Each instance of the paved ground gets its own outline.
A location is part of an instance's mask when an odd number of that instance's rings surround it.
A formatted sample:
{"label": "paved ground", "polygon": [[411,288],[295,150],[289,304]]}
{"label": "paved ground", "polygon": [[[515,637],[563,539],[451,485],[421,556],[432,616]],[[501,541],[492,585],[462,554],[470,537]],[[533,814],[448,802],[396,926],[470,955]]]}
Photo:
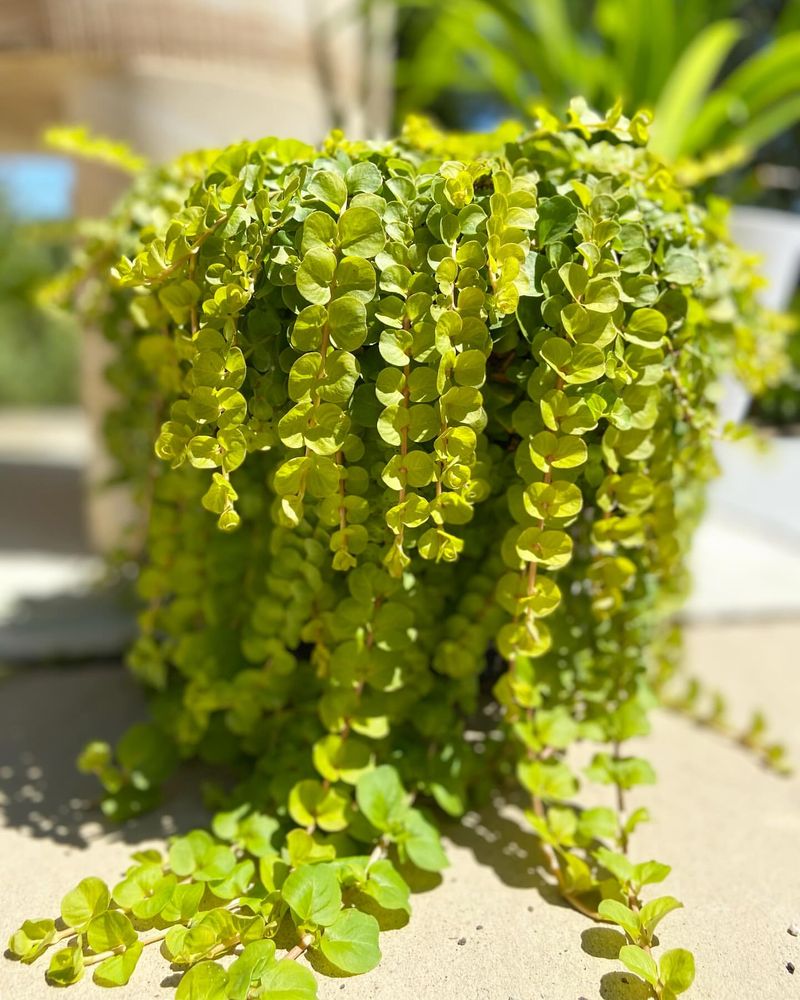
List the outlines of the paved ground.
{"label": "paved ground", "polygon": [[[698,958],[698,1000],[787,1000],[800,996],[800,978],[787,972],[787,961],[800,968],[800,939],[787,935],[787,925],[800,921],[800,780],[779,778],[761,769],[746,752],[676,716],[659,714],[646,751],[659,771],[659,784],[636,797],[654,813],[655,822],[637,837],[637,850],[673,863],[674,872],[664,889],[682,898],[687,907],[665,924],[665,946],[692,946]],[[384,963],[368,977],[322,981],[319,1000],[421,1000],[640,1000],[609,957],[610,934],[556,903],[534,868],[532,840],[513,819],[486,814],[450,831],[448,850],[452,863],[440,887],[415,896],[411,926],[383,935]],[[0,851],[0,883],[3,887],[0,936],[8,934],[24,917],[50,915],[61,893],[86,873],[116,879],[131,847],[204,820],[202,811],[190,794],[178,788],[163,812],[118,831],[104,831],[83,803],[93,792],[92,784],[75,773],[71,762],[82,743],[92,736],[111,736],[141,712],[141,697],[117,668],[97,666],[80,670],[27,669],[0,684]],[[743,720],[756,704],[767,710],[775,730],[800,761],[800,672],[796,671],[800,622],[763,625],[694,626],[689,635],[690,668],[728,693],[734,715]],[[114,994],[122,1000],[167,1000],[173,978],[162,957],[150,954],[143,959],[132,983]],[[37,1000],[53,995],[43,982],[43,970],[0,961],[1,1000]],[[91,982],[84,982],[67,994],[77,1000],[99,995]]]}

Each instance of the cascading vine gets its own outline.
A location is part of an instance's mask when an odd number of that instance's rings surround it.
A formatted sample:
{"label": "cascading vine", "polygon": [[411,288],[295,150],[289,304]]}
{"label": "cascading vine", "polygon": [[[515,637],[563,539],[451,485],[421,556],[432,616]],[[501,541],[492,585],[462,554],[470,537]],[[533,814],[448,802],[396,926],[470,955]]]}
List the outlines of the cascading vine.
{"label": "cascading vine", "polygon": [[[479,791],[521,784],[527,819],[541,841],[546,872],[566,900],[588,917],[616,924],[627,938],[619,959],[663,1000],[688,990],[695,974],[692,955],[681,947],[655,954],[655,929],[679,901],[644,893],[670,872],[660,861],[636,860],[630,840],[647,813],[628,804],[629,790],[655,779],[651,766],[625,747],[648,730],[651,662],[686,586],[685,556],[713,467],[714,382],[732,360],[756,377],[770,364],[769,317],[756,310],[749,271],[726,235],[718,204],[706,211],[646,149],[646,116],[592,115],[576,104],[563,124],[546,114],[530,127],[508,124],[491,136],[446,135],[415,119],[397,142],[353,143],[334,132],[320,149],[275,138],[190,157],[141,176],[108,225],[85,247],[77,306],[119,349],[111,374],[121,399],[108,421],[108,442],[140,504],[148,531],[139,581],[141,634],[130,654],[131,670],[153,690],[153,721],[130,730],[115,748],[91,743],[79,763],[103,781],[107,815],[120,819],[156,804],[160,785],[181,759],[198,756],[238,774],[238,785],[216,790],[213,829],[174,838],[167,853],[139,852],[117,887],[88,878],[63,899],[61,920],[27,921],[9,942],[12,953],[30,962],[58,941],[47,975],[56,984],[76,982],[90,964],[101,986],[127,983],[145,944],[157,942],[184,973],[177,998],[315,997],[315,977],[297,958],[309,951],[343,973],[363,973],[379,962],[378,933],[388,911],[409,908],[408,869],[440,870],[446,863],[432,815],[461,816]],[[491,694],[503,740],[466,736],[485,700],[488,653],[504,662]],[[581,781],[608,786],[608,806],[583,807],[577,797]],[[569,751],[580,742],[596,748],[588,767],[579,772]],[[760,360],[750,349],[755,325],[763,332]]]}

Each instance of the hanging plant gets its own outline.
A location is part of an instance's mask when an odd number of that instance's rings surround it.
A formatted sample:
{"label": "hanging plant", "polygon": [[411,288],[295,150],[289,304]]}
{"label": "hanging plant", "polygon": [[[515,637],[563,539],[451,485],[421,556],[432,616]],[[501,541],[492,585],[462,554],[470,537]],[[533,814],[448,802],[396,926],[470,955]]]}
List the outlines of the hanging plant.
{"label": "hanging plant", "polygon": [[[670,872],[667,864],[637,856],[632,840],[646,813],[628,800],[637,786],[654,781],[653,768],[626,746],[649,729],[650,668],[673,647],[670,615],[686,592],[686,553],[714,467],[715,381],[734,357],[756,379],[770,363],[767,317],[757,313],[748,269],[727,237],[721,204],[703,208],[645,148],[647,119],[586,114],[576,105],[566,124],[545,117],[531,129],[509,124],[492,136],[441,135],[423,120],[410,121],[401,139],[384,144],[352,143],[336,132],[319,149],[275,138],[190,157],[141,177],[109,225],[86,248],[78,309],[119,347],[110,375],[122,401],[109,420],[108,442],[147,516],[146,554],[139,578],[140,636],[129,657],[132,670],[152,691],[152,722],[132,728],[115,748],[91,743],[79,763],[105,786],[105,813],[119,820],[155,805],[160,786],[179,761],[196,756],[238,770],[239,784],[216,792],[212,828],[173,838],[167,852],[139,851],[116,887],[88,878],[63,898],[60,920],[27,921],[8,945],[26,963],[57,943],[46,976],[56,985],[76,982],[89,966],[101,986],[127,983],[145,946],[156,942],[184,973],[177,998],[315,997],[315,978],[300,957],[309,952],[345,975],[370,971],[379,961],[379,931],[389,911],[409,910],[409,870],[439,871],[447,864],[435,824],[494,791],[516,786],[528,823],[540,840],[547,877],[572,907],[625,933],[619,959],[662,1000],[684,993],[694,980],[694,959],[684,948],[656,949],[661,920],[681,902],[652,890]],[[583,806],[580,785],[606,786],[608,806]],[[588,767],[579,770],[569,751],[581,742],[595,748]],[[767,361],[742,350],[757,325]]]}

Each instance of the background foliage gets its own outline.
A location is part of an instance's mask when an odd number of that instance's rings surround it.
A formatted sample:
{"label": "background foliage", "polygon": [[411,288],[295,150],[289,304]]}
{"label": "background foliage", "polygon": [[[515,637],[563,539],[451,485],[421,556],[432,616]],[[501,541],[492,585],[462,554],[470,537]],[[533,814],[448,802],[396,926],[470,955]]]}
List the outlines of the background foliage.
{"label": "background foliage", "polygon": [[74,402],[77,396],[77,334],[74,324],[62,313],[48,309],[40,303],[39,294],[43,285],[52,278],[54,272],[66,264],[68,252],[68,237],[53,226],[25,224],[14,218],[0,201],[0,405],[32,405],[65,404]]}
{"label": "background foliage", "polygon": [[398,115],[429,107],[445,122],[460,127],[510,112],[525,113],[538,101],[560,110],[579,92],[592,107],[608,107],[619,98],[628,112],[645,106],[656,113],[651,148],[669,158],[690,157],[709,160],[705,169],[718,173],[748,161],[759,149],[795,126],[800,116],[800,88],[795,67],[800,49],[800,5],[796,2],[749,3],[742,0],[703,0],[694,4],[673,0],[527,0],[521,4],[498,0],[432,3],[427,0],[399,0],[401,55],[397,68]]}

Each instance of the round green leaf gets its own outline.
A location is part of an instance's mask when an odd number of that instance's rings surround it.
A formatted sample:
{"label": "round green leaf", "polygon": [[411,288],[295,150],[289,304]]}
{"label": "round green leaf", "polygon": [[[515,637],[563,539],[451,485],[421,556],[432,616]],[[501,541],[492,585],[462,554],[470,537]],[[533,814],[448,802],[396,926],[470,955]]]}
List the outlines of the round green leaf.
{"label": "round green leaf", "polygon": [[198,912],[205,889],[204,883],[186,883],[175,886],[170,898],[160,915],[162,920],[168,923],[178,922],[187,923]]}
{"label": "round green leaf", "polygon": [[253,880],[255,869],[253,861],[249,859],[244,859],[236,864],[232,871],[220,880],[211,880],[209,886],[211,892],[220,899],[231,900],[245,895]]}
{"label": "round green leaf", "polygon": [[337,918],[324,932],[320,940],[320,949],[325,957],[340,970],[352,974],[363,974],[375,968],[380,961],[381,955],[378,942],[379,936],[379,927],[375,918],[356,909],[344,909]]}
{"label": "round green leaf", "polygon": [[361,256],[345,256],[336,268],[335,277],[335,297],[350,295],[365,303],[369,303],[374,297],[376,289],[376,274],[372,263]]}
{"label": "round green leaf", "polygon": [[301,245],[301,251],[304,255],[311,249],[317,247],[330,248],[335,240],[337,231],[336,222],[331,215],[323,211],[316,211],[309,214],[304,220]]}
{"label": "round green leaf", "polygon": [[683,993],[691,987],[695,977],[695,963],[692,953],[684,949],[672,949],[662,955],[660,961],[660,979],[664,986],[675,994]]}
{"label": "round green leaf", "polygon": [[308,189],[311,194],[338,212],[345,203],[347,198],[347,189],[344,178],[339,173],[329,170],[320,170],[315,173],[308,184]]}
{"label": "round green leaf", "polygon": [[382,765],[360,777],[356,787],[356,798],[359,808],[373,826],[384,832],[388,832],[403,821],[408,809],[407,798],[396,769],[388,765]]}
{"label": "round green leaf", "polygon": [[203,961],[189,969],[182,978],[175,993],[175,1000],[227,1000],[227,991],[226,987],[228,979],[226,971],[216,963],[208,961]]}
{"label": "round green leaf", "polygon": [[404,821],[404,831],[400,842],[411,862],[419,868],[428,871],[437,872],[448,866],[448,860],[442,848],[438,830],[416,809],[410,810]]}
{"label": "round green leaf", "polygon": [[534,435],[530,443],[530,452],[532,460],[539,469],[546,472],[552,468],[563,469],[575,468],[584,464],[588,456],[588,450],[584,441],[579,437],[572,435],[565,435],[557,436],[547,430]]}
{"label": "round green leaf", "polygon": [[309,922],[327,927],[335,921],[341,909],[342,901],[341,892],[335,872],[330,866],[323,864],[305,864],[291,872],[283,884],[281,891],[283,898],[301,922]]}
{"label": "round green leaf", "polygon": [[381,859],[371,864],[368,870],[367,879],[361,886],[361,890],[375,900],[379,906],[387,910],[400,909],[410,913],[410,890],[408,885],[389,859]]}
{"label": "round green leaf", "polygon": [[227,997],[231,1000],[247,1000],[252,985],[257,984],[267,972],[274,963],[276,946],[272,940],[265,939],[248,943],[239,956],[228,968]]}
{"label": "round green leaf", "polygon": [[380,216],[372,209],[364,207],[354,207],[346,210],[340,218],[338,224],[340,244],[344,253],[365,258],[372,258],[383,249],[385,242],[385,236]]}
{"label": "round green leaf", "polygon": [[345,177],[348,192],[352,194],[360,192],[376,192],[383,186],[383,176],[377,165],[369,161],[354,163],[346,172]]}
{"label": "round green leaf", "polygon": [[572,539],[566,532],[535,527],[528,527],[523,530],[518,539],[516,549],[520,558],[526,561],[540,564],[550,569],[559,569],[566,565],[571,558],[573,547]]}
{"label": "round green leaf", "polygon": [[236,865],[236,856],[230,848],[224,845],[212,845],[199,859],[199,865],[192,875],[196,881],[211,881],[224,878],[232,873]]}
{"label": "round green leaf", "polygon": [[695,256],[688,249],[678,248],[670,248],[665,255],[663,276],[665,280],[681,285],[693,284],[701,278],[701,272]]}
{"label": "round green leaf", "polygon": [[312,972],[306,967],[288,959],[283,959],[270,967],[265,973],[261,981],[262,996],[267,1000],[317,1000],[317,987],[315,978]]}
{"label": "round green leaf", "polygon": [[486,379],[486,359],[482,351],[471,349],[458,354],[454,368],[454,374],[455,380],[459,385],[471,387],[481,387]]}
{"label": "round green leaf", "polygon": [[55,936],[55,922],[51,919],[42,919],[40,920],[28,920],[23,923],[20,929],[12,934],[8,942],[8,948],[10,952],[24,962],[29,963],[33,961],[44,952]]}
{"label": "round green leaf", "polygon": [[620,949],[619,956],[620,961],[632,972],[640,977],[651,986],[656,987],[658,983],[658,969],[653,958],[641,948],[635,945],[625,945]]}
{"label": "round green leaf", "polygon": [[661,342],[667,331],[667,321],[664,314],[654,309],[642,308],[634,311],[622,330],[623,337],[633,343],[646,347],[657,345]]}
{"label": "round green leaf", "polygon": [[123,946],[130,947],[137,939],[137,935],[129,919],[123,912],[116,910],[109,910],[95,917],[89,924],[86,932],[88,943],[92,950],[97,953],[116,949]]}
{"label": "round green leaf", "polygon": [[84,931],[95,917],[107,910],[110,902],[110,893],[104,882],[98,878],[90,877],[81,881],[76,888],[67,893],[61,901],[61,917],[67,925],[80,932]]}
{"label": "round green leaf", "polygon": [[549,518],[572,518],[579,513],[583,505],[583,496],[580,489],[576,484],[565,481],[556,481],[548,484],[543,482],[531,484],[527,489],[524,495],[524,501],[526,510],[531,516],[547,520]]}
{"label": "round green leaf", "polygon": [[289,812],[293,820],[301,826],[317,825],[328,832],[336,832],[346,828],[348,821],[346,813],[350,801],[334,788],[326,788],[321,782],[311,779],[307,779],[296,784],[291,790],[289,798]]}
{"label": "round green leaf", "polygon": [[369,746],[364,742],[353,736],[347,738],[337,735],[329,734],[313,745],[313,756],[314,766],[323,778],[332,782],[341,780],[349,784],[356,784],[362,775],[369,769],[372,756]]}
{"label": "round green leaf", "polygon": [[113,894],[114,899],[123,909],[130,909],[137,918],[143,920],[150,920],[159,914],[168,903],[177,884],[176,876],[172,874],[164,876],[159,865],[148,865],[130,875],[114,887]]}
{"label": "round green leaf", "polygon": [[292,328],[290,340],[295,350],[303,352],[318,351],[322,343],[323,331],[328,318],[328,310],[322,305],[310,305],[300,311]]}
{"label": "round green leaf", "polygon": [[135,969],[144,947],[141,942],[136,941],[121,954],[112,956],[98,965],[94,971],[93,978],[98,985],[108,987],[125,986],[128,982]]}
{"label": "round green leaf", "polygon": [[583,303],[586,309],[596,312],[605,313],[613,313],[619,302],[619,290],[612,280],[600,278],[592,278],[587,285],[583,297]]}
{"label": "round green leaf", "polygon": [[314,246],[305,255],[298,269],[296,277],[297,288],[301,295],[310,303],[323,305],[331,299],[331,288],[336,268],[336,257],[332,251],[323,246]]}
{"label": "round green leaf", "polygon": [[557,195],[552,197],[543,199],[538,205],[538,220],[536,231],[538,243],[543,246],[559,241],[570,235],[576,220],[578,210],[576,204],[565,196]]}
{"label": "round green leaf", "polygon": [[48,982],[58,986],[66,986],[76,983],[82,978],[84,971],[84,957],[80,945],[74,945],[59,950],[53,954],[46,975]]}
{"label": "round green leaf", "polygon": [[171,844],[168,853],[170,868],[180,879],[190,875],[198,868],[199,861],[214,844],[214,841],[210,834],[203,830],[195,830],[184,836],[176,838]]}
{"label": "round green leaf", "polygon": [[330,304],[328,312],[328,320],[331,336],[335,346],[346,351],[354,351],[362,345],[367,335],[366,309],[364,303],[353,294],[348,294],[333,300]]}
{"label": "round green leaf", "polygon": [[322,397],[328,401],[342,404],[349,401],[359,377],[359,367],[354,355],[344,350],[330,352],[326,360],[325,375],[322,386]]}

